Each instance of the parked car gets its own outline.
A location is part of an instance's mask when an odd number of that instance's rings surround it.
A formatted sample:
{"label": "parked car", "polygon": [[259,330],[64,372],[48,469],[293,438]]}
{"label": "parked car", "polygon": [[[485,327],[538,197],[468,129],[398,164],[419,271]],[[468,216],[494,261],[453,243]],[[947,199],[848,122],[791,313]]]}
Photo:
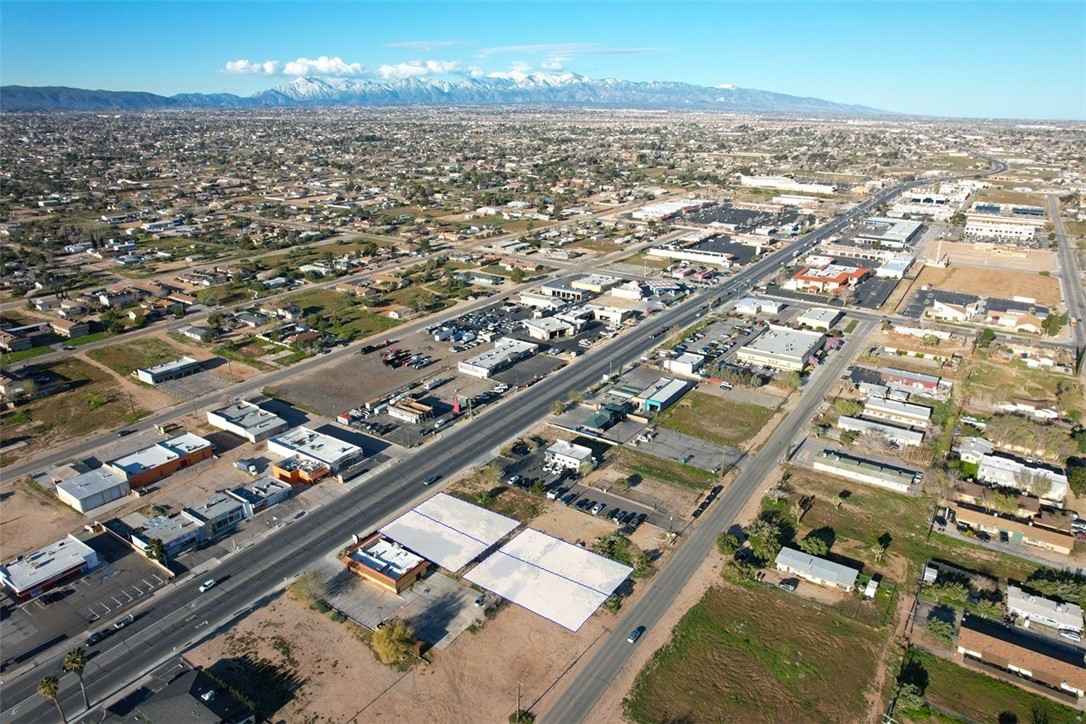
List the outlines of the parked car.
{"label": "parked car", "polygon": [[568,506],[576,497],[576,493],[568,493],[560,499],[560,503],[565,506]]}
{"label": "parked car", "polygon": [[592,507],[591,514],[597,516],[604,511],[605,507],[604,503],[598,502]]}
{"label": "parked car", "polygon": [[113,632],[109,629],[103,629],[105,630],[98,631],[94,633],[84,641],[84,644],[89,646],[94,645],[108,638]]}
{"label": "parked car", "polygon": [[514,475],[509,478],[508,482],[510,485],[517,486],[523,480],[523,476],[519,475]]}
{"label": "parked car", "polygon": [[794,579],[786,579],[781,581],[778,585],[781,589],[788,591],[793,592],[797,589],[798,585],[798,581]]}
{"label": "parked car", "polygon": [[1072,629],[1059,629],[1059,635],[1062,637],[1075,642],[1081,642],[1081,635],[1079,631]]}

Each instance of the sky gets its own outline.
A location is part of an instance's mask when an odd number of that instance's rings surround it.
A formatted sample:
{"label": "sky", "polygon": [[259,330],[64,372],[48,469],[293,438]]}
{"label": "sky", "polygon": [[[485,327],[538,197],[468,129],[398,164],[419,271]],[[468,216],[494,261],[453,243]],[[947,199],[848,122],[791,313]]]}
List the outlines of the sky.
{"label": "sky", "polygon": [[815,2],[526,2],[321,2],[36,2],[0,0],[0,84],[146,91],[168,95],[183,92],[230,92],[245,96],[305,75],[386,80],[405,77],[458,78],[512,72],[572,72],[595,78],[611,77],[636,81],[678,81],[709,86],[732,85],[926,115],[1086,121],[1086,2],[893,2],[887,1]]}

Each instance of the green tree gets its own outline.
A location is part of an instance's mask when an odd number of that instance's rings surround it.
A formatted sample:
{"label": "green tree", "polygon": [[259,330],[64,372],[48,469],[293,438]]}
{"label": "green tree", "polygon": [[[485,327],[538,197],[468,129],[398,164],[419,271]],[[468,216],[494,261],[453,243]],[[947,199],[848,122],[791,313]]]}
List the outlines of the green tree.
{"label": "green tree", "polygon": [[404,621],[399,618],[375,630],[371,638],[371,647],[378,659],[386,665],[397,665],[403,663],[412,653],[416,640],[413,629]]}
{"label": "green tree", "polygon": [[802,378],[799,372],[795,371],[789,371],[779,376],[778,381],[785,389],[792,390],[798,389],[802,382]]}
{"label": "green tree", "polygon": [[90,709],[89,702],[83,677],[87,662],[86,652],[81,646],[71,650],[66,654],[63,666],[65,670],[76,675],[78,679],[84,701],[85,709]]}
{"label": "green tree", "polygon": [[516,267],[511,271],[510,276],[511,281],[515,284],[519,284],[523,281],[525,277],[525,273],[523,269]]}
{"label": "green tree", "polygon": [[782,547],[782,535],[778,523],[760,518],[752,522],[748,527],[747,538],[751,548],[757,558],[763,562],[773,561]]}
{"label": "green tree", "polygon": [[551,409],[551,413],[555,416],[559,416],[565,412],[566,408],[566,403],[561,400],[555,400],[552,404]]}
{"label": "green tree", "polygon": [[49,675],[42,678],[39,682],[37,688],[38,693],[45,698],[53,702],[63,723],[67,724],[67,720],[58,699],[59,681],[57,676]]}
{"label": "green tree", "polygon": [[145,551],[147,557],[165,565],[167,556],[165,546],[162,540],[158,538],[153,538],[148,541]]}
{"label": "green tree", "polygon": [[1086,495],[1086,465],[1070,465],[1069,463],[1067,470],[1069,484],[1076,497],[1081,498]]}
{"label": "green tree", "polygon": [[315,571],[308,571],[297,578],[291,586],[291,591],[299,598],[311,604],[322,602],[328,597],[329,593],[328,588],[326,584]]}
{"label": "green tree", "polygon": [[820,537],[812,535],[809,535],[798,542],[799,548],[810,555],[817,556],[824,556],[828,551],[828,546],[825,540]]}
{"label": "green tree", "polygon": [[1000,492],[993,492],[988,495],[988,506],[992,509],[1008,515],[1013,515],[1018,511],[1019,505],[1017,495]]}
{"label": "green tree", "polygon": [[928,634],[934,638],[947,644],[952,643],[954,636],[954,626],[947,621],[936,616],[930,616],[925,623],[925,628]]}
{"label": "green tree", "polygon": [[895,706],[906,712],[919,712],[924,710],[926,703],[920,688],[916,684],[910,683],[902,683],[898,685],[895,698]]}
{"label": "green tree", "polygon": [[537,717],[532,712],[518,709],[518,710],[509,715],[508,720],[509,724],[533,724]]}
{"label": "green tree", "polygon": [[731,556],[735,554],[742,545],[741,540],[735,534],[724,531],[719,534],[717,538],[717,546],[719,551],[726,556]]}
{"label": "green tree", "polygon": [[981,332],[977,339],[977,346],[983,348],[988,348],[996,338],[996,334],[991,328],[984,328]]}

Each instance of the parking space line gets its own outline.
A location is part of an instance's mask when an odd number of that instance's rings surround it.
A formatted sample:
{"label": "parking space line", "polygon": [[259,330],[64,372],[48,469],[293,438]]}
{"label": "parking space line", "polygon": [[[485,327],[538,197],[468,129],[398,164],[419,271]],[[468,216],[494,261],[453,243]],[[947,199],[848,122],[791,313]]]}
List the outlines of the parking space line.
{"label": "parking space line", "polygon": [[165,584],[166,582],[165,580],[160,578],[157,574],[152,574],[153,578],[155,578],[159,583],[160,584]]}
{"label": "parking space line", "polygon": [[142,595],[143,591],[137,585],[133,584],[132,583],[131,588],[135,589],[138,593],[138,595]]}
{"label": "parking space line", "polygon": [[128,597],[128,602],[130,602],[135,599],[126,591],[122,590],[121,592]]}
{"label": "parking space line", "polygon": [[120,601],[114,596],[110,596],[111,599],[115,601],[118,607],[124,606],[122,605],[124,604]]}

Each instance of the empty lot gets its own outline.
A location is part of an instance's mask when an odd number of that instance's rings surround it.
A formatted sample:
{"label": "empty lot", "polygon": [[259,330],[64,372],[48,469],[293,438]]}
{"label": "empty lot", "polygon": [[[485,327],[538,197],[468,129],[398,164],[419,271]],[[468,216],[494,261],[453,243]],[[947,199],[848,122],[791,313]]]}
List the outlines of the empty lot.
{"label": "empty lot", "polygon": [[[1043,276],[1038,273],[1009,271],[999,268],[984,268],[957,266],[953,265],[944,269],[933,267],[925,267],[918,276],[915,287],[926,286],[949,291],[1009,299],[1016,296],[1033,298],[1043,304],[1054,305],[1062,301],[1057,278],[1053,276]],[[992,265],[1003,265],[1003,260],[993,257]]]}
{"label": "empty lot", "polygon": [[739,447],[758,433],[772,417],[776,410],[751,404],[731,401],[694,390],[689,393],[657,418],[660,426],[710,441],[733,447]]}

